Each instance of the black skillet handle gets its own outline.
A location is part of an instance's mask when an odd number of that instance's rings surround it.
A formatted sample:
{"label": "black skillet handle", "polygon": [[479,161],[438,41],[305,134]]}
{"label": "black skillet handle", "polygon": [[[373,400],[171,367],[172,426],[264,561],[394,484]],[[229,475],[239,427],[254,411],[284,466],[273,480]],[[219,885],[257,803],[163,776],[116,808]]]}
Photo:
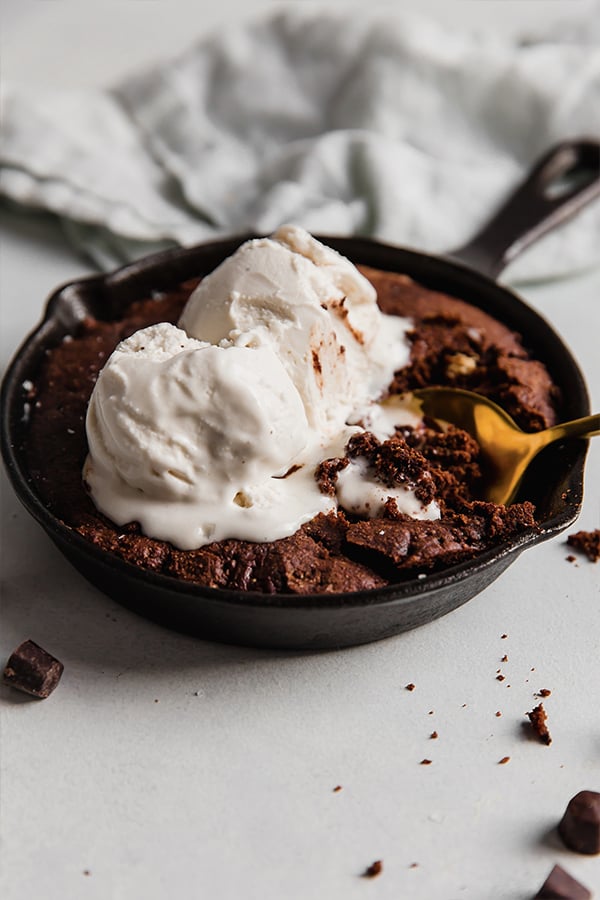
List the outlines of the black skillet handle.
{"label": "black skillet handle", "polygon": [[481,231],[465,245],[449,253],[450,257],[456,259],[493,278],[532,242],[570,218],[600,194],[600,142],[587,139],[565,141],[557,145],[536,163],[532,171]]}

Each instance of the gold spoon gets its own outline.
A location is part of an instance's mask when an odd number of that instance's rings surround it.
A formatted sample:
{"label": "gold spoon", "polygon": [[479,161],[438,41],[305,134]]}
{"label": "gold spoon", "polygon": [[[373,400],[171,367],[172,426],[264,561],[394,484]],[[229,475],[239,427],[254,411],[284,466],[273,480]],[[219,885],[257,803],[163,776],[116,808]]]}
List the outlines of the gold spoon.
{"label": "gold spoon", "polygon": [[480,445],[483,457],[489,466],[489,472],[484,494],[485,499],[500,504],[509,504],[513,499],[530,462],[543,448],[555,441],[567,438],[589,438],[600,433],[600,414],[591,415],[532,433],[523,432],[506,412],[488,398],[466,390],[442,387],[418,389],[413,392],[424,414],[454,424],[470,433]]}

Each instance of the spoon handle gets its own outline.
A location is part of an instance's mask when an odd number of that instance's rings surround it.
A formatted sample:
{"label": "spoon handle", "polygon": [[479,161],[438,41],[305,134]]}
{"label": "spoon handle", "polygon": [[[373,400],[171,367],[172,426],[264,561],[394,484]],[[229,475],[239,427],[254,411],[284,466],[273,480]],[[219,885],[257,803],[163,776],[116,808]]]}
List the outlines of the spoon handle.
{"label": "spoon handle", "polygon": [[590,438],[594,436],[600,435],[600,414],[595,414],[564,423],[560,423],[538,434],[544,438],[544,445],[563,438]]}

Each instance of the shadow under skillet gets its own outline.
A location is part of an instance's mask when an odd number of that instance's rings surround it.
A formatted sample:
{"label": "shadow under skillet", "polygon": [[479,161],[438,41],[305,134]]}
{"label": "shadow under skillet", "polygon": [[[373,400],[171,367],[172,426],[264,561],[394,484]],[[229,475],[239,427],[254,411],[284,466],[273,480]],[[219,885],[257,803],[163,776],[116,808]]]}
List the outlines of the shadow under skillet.
{"label": "shadow under skillet", "polygon": [[[210,642],[169,630],[128,610],[99,591],[74,570],[64,557],[57,553],[54,544],[29,516],[11,490],[5,473],[0,471],[0,487],[2,498],[3,564],[2,615],[2,647],[5,657],[22,641],[31,638],[60,659],[67,668],[69,661],[103,672],[127,670],[178,670],[265,660],[274,660],[310,656],[311,652],[258,649]],[[19,697],[16,691],[6,688],[1,697]]]}

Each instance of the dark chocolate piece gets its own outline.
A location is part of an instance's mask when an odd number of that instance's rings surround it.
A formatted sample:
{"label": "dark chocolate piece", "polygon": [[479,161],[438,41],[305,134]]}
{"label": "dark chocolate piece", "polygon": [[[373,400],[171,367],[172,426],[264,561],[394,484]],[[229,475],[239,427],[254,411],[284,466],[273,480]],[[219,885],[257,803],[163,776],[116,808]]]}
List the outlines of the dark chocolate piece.
{"label": "dark chocolate piece", "polygon": [[62,675],[64,667],[62,663],[34,642],[28,639],[17,647],[11,655],[4,670],[3,677],[4,682],[15,688],[40,699],[46,699],[57,686]]}
{"label": "dark chocolate piece", "polygon": [[592,896],[591,892],[579,882],[577,881],[557,864],[552,870],[543,885],[535,896],[534,900],[591,900]]}
{"label": "dark chocolate piece", "polygon": [[559,833],[566,846],[579,853],[592,855],[600,853],[600,792],[584,790],[574,796],[569,802],[562,819],[558,827]]}

